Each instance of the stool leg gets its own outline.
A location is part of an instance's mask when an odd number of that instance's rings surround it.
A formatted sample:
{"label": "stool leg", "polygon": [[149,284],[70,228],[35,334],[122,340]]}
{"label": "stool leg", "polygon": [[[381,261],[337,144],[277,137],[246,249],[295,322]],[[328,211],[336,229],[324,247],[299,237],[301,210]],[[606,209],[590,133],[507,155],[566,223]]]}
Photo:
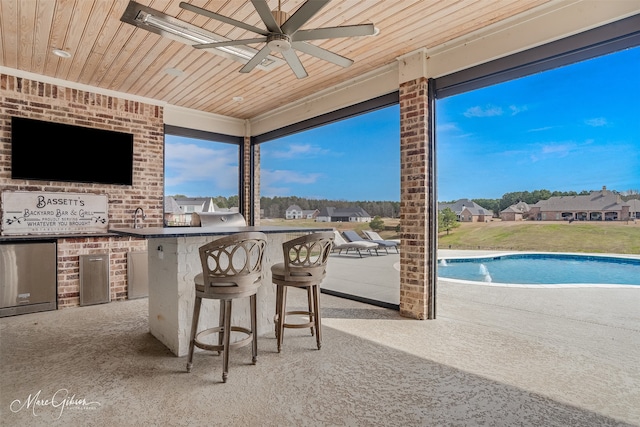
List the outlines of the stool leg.
{"label": "stool leg", "polygon": [[277,337],[277,351],[280,352],[282,345],[284,330],[284,326],[286,318],[286,295],[287,291],[286,286],[282,285],[278,285],[278,289],[280,293],[279,308],[278,332]]}
{"label": "stool leg", "polygon": [[320,308],[319,289],[319,285],[312,285],[313,293],[315,321],[317,347],[319,351],[321,348],[322,335],[321,330],[321,319]]}
{"label": "stool leg", "polygon": [[[225,300],[220,300],[219,318],[219,322],[218,325],[220,326],[224,326],[225,312],[226,307]],[[222,330],[218,335],[218,345],[222,346],[223,342],[223,336],[224,330]],[[220,351],[218,351],[218,355],[220,355]]]}
{"label": "stool leg", "polygon": [[[314,306],[312,293],[312,287],[307,287],[306,290],[307,290],[308,304],[309,318],[309,322],[313,322],[314,321],[314,317],[313,315],[314,311],[313,306]],[[314,334],[314,326],[310,327],[311,335],[313,336]]]}
{"label": "stool leg", "polygon": [[192,366],[194,349],[198,323],[199,317],[202,298],[196,296],[194,304],[194,309],[190,337],[189,352],[187,364],[187,372],[191,372]]}
{"label": "stool leg", "polygon": [[228,300],[224,300],[225,309],[224,310],[225,312],[223,330],[223,346],[224,344],[223,353],[223,370],[222,379],[225,384],[228,376],[229,352],[230,343],[231,327],[231,318],[232,300]]}
{"label": "stool leg", "polygon": [[251,323],[252,343],[252,363],[256,365],[257,359],[258,342],[257,339],[257,313],[256,294],[250,296]]}
{"label": "stool leg", "polygon": [[282,296],[282,286],[278,285],[276,285],[276,301],[275,305],[274,328],[274,332],[277,340],[279,334],[279,330],[280,312],[280,303]]}

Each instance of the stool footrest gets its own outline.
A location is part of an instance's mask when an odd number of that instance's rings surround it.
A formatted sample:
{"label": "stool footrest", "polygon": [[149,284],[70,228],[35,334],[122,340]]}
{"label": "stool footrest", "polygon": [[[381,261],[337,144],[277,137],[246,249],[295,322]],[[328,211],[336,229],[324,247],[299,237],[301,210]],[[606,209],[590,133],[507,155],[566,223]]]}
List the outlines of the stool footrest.
{"label": "stool footrest", "polygon": [[[218,333],[222,333],[223,329],[222,325],[217,327],[210,328],[197,333],[194,341],[194,345],[199,348],[212,351],[223,351],[224,347],[223,345],[209,344],[203,342],[199,340],[208,335]],[[252,342],[253,333],[247,328],[236,326],[231,326],[231,332],[239,332],[247,335],[243,338],[230,343],[229,348],[232,349],[239,348],[248,345]]]}
{"label": "stool footrest", "polygon": [[304,323],[286,323],[286,316],[291,315],[301,315],[308,316],[312,319],[315,317],[315,313],[306,311],[287,311],[283,319],[285,328],[306,328],[313,327],[315,324],[314,320],[309,321]]}

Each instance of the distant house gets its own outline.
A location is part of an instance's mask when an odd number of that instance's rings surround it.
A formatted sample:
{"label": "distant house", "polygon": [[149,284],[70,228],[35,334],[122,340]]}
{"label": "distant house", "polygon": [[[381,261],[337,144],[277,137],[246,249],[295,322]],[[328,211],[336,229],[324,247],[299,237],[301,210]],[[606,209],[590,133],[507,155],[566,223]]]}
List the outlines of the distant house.
{"label": "distant house", "polygon": [[450,208],[456,215],[459,222],[486,222],[491,220],[493,216],[493,211],[484,208],[469,199],[461,199],[453,203],[438,203],[438,211],[441,211],[446,208]]}
{"label": "distant house", "polygon": [[318,222],[370,222],[372,218],[365,210],[359,207],[343,208],[325,207],[317,213],[316,220]]}
{"label": "distant house", "polygon": [[285,214],[285,219],[299,219],[303,217],[303,210],[297,205],[291,205],[286,209]]}
{"label": "distant house", "polygon": [[629,218],[632,219],[640,219],[640,199],[632,199],[626,202],[629,206]]}
{"label": "distant house", "polygon": [[619,194],[607,190],[604,186],[602,190],[592,192],[588,195],[552,197],[546,200],[541,200],[532,206],[529,213],[529,218],[533,220],[544,221],[570,220],[587,221],[605,221],[627,220],[630,218],[640,218],[638,211],[639,206],[635,199],[627,202],[623,201]]}
{"label": "distant house", "polygon": [[168,226],[187,226],[191,223],[186,218],[185,214],[181,208],[172,196],[165,196],[164,201],[164,224]]}
{"label": "distant house", "polygon": [[305,210],[301,209],[298,205],[291,205],[285,212],[285,219],[314,219],[319,212],[317,209],[311,210]]}
{"label": "distant house", "polygon": [[175,203],[178,205],[184,215],[185,223],[190,225],[191,221],[191,213],[210,212],[238,212],[238,207],[226,208],[220,208],[215,204],[214,199],[210,197],[198,198],[188,198],[174,198]]}
{"label": "distant house", "polygon": [[513,205],[512,205],[505,209],[500,212],[500,217],[502,221],[519,221],[527,219],[530,211],[530,207],[527,203],[523,202],[519,202]]}

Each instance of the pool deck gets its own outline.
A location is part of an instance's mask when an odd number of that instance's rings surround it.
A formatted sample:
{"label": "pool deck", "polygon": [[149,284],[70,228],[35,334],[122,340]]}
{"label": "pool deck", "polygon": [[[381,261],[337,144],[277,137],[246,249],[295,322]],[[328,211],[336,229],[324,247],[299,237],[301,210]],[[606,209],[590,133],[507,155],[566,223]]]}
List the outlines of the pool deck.
{"label": "pool deck", "polygon": [[[399,337],[379,336],[379,332],[365,322],[355,334],[393,346],[410,336],[428,348],[419,351],[453,364],[461,369],[535,392],[601,414],[606,414],[617,420],[640,427],[640,352],[640,286],[610,287],[483,286],[440,279],[437,285],[436,320],[412,325],[405,331],[395,330]],[[341,288],[346,292],[353,291],[365,298],[399,302],[399,277],[395,267],[399,261],[399,254],[361,258],[333,257],[330,261],[331,269],[322,286]],[[514,252],[510,251],[475,251],[439,250],[439,257],[487,256]],[[639,260],[640,255],[630,255]],[[408,345],[416,352],[417,347]]]}
{"label": "pool deck", "polygon": [[[185,374],[185,358],[176,357],[149,333],[147,299],[141,299],[0,318],[0,417],[6,425],[59,426],[212,425],[309,426],[339,425],[366,426],[488,426],[565,427],[640,426],[640,287],[559,289],[476,286],[438,280],[436,320],[422,321],[401,317],[398,312],[322,294],[323,350],[317,351],[308,330],[287,330],[284,352],[277,353],[273,332],[259,338],[259,363],[252,365],[249,347],[234,352],[228,383],[220,383],[220,359],[204,353],[197,354],[193,372]],[[358,287],[379,291],[386,286],[391,294],[398,294],[397,254],[375,257],[330,257],[330,273],[322,286],[348,285],[359,280]],[[100,403],[93,411],[39,407],[32,410],[8,409],[15,399],[23,400],[42,389],[43,400],[62,387],[79,398]],[[290,292],[291,308],[307,306],[305,292]]]}

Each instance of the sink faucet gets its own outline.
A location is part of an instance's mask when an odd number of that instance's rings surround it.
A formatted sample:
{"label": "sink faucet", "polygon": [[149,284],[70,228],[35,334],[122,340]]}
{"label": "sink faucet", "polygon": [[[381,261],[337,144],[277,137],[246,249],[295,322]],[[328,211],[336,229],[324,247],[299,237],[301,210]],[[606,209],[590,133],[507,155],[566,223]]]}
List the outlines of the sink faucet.
{"label": "sink faucet", "polygon": [[139,222],[138,216],[138,212],[140,212],[141,216],[141,218],[143,221],[146,217],[142,208],[140,207],[138,207],[134,212],[134,227],[135,229],[140,228],[142,228],[142,226]]}

